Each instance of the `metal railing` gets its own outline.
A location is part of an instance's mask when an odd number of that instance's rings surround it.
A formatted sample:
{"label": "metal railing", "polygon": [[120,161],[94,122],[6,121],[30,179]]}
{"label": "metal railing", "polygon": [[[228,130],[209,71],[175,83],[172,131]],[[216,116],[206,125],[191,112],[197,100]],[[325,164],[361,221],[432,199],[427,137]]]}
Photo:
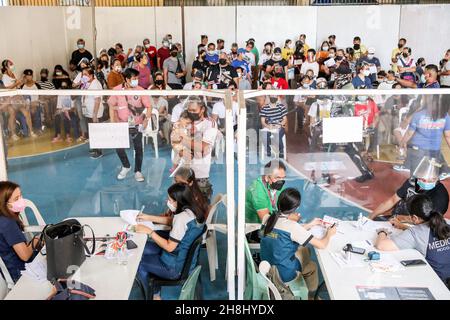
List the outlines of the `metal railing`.
{"label": "metal railing", "polygon": [[91,6],[94,1],[96,7],[129,7],[152,6],[242,6],[316,6],[339,5],[391,5],[414,4],[441,4],[450,3],[450,0],[0,0],[0,6]]}

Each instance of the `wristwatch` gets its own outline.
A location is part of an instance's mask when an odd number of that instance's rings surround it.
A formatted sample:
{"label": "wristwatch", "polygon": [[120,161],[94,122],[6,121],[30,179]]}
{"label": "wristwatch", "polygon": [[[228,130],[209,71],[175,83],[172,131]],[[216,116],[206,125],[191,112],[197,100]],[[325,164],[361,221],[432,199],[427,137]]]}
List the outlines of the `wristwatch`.
{"label": "wristwatch", "polygon": [[387,237],[388,235],[389,234],[385,231],[383,230],[381,230],[377,232],[377,235],[380,235],[380,233],[384,233]]}
{"label": "wristwatch", "polygon": [[148,234],[148,239],[152,239],[152,235],[154,232],[154,230],[150,230],[152,231]]}

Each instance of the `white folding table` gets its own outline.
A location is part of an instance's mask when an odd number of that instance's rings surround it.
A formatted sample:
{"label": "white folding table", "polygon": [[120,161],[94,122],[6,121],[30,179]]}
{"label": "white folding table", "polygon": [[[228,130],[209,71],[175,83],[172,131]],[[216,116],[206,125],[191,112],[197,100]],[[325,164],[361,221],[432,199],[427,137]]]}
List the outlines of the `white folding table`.
{"label": "white folding table", "polygon": [[[137,244],[137,248],[129,251],[128,263],[125,265],[119,265],[115,260],[109,260],[102,256],[87,257],[85,261],[78,270],[72,277],[74,279],[92,287],[95,291],[96,295],[96,300],[127,300],[129,296],[143,252],[147,237],[145,234],[133,234],[131,239]],[[44,282],[40,282],[24,274],[18,281],[10,293],[6,296],[5,300],[45,300],[51,294],[52,286],[49,281]],[[113,236],[119,231],[123,230],[125,223],[121,218],[117,217],[85,218],[76,218],[82,224],[86,224],[92,227],[97,238],[108,235]],[[86,227],[85,236],[90,238],[90,231]],[[46,259],[40,253],[35,259]]]}
{"label": "white folding table", "polygon": [[[341,253],[343,248],[347,243],[358,242],[369,242],[367,249],[380,252],[372,247],[376,238],[376,234],[375,230],[361,230],[355,226],[355,221],[344,221],[339,224],[337,233],[331,240],[326,249],[315,249],[322,273],[331,299],[342,300],[359,300],[360,298],[356,288],[357,286],[386,287],[421,287],[428,288],[435,299],[442,300],[450,300],[450,292],[431,267],[430,265],[405,267],[399,271],[380,273],[371,271],[368,262],[363,260],[367,258],[367,254],[364,255],[352,254],[351,260],[357,262],[362,262],[364,266],[350,266],[340,267],[336,261],[329,253]],[[415,259],[426,260],[417,250],[401,250],[394,252],[381,252],[382,257],[388,255],[397,261]],[[371,221],[371,223],[377,223],[382,227],[388,222],[375,222]]]}

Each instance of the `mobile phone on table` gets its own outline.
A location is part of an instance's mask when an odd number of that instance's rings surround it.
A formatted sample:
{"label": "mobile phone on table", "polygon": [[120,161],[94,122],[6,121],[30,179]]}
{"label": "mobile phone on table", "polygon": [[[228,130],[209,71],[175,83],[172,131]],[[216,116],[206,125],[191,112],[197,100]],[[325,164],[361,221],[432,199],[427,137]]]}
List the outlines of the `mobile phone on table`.
{"label": "mobile phone on table", "polygon": [[355,247],[350,244],[347,244],[343,249],[344,251],[348,251],[352,253],[359,254],[363,255],[365,253],[365,249],[363,248]]}
{"label": "mobile phone on table", "polygon": [[415,266],[426,265],[426,262],[420,259],[415,259],[411,260],[404,260],[399,262],[404,266],[408,267],[409,266]]}
{"label": "mobile phone on table", "polygon": [[138,247],[136,243],[132,240],[128,240],[126,241],[127,249],[134,249]]}

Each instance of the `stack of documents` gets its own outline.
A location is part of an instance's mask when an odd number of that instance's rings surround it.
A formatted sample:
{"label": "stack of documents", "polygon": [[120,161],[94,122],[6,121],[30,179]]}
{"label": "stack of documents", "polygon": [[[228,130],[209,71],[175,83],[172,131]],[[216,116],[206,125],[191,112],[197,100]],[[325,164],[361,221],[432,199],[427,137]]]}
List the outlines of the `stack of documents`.
{"label": "stack of documents", "polygon": [[42,282],[46,282],[47,280],[47,268],[46,259],[40,259],[40,257],[37,257],[30,263],[25,264],[25,270],[21,271],[21,275],[26,275],[37,281]]}

